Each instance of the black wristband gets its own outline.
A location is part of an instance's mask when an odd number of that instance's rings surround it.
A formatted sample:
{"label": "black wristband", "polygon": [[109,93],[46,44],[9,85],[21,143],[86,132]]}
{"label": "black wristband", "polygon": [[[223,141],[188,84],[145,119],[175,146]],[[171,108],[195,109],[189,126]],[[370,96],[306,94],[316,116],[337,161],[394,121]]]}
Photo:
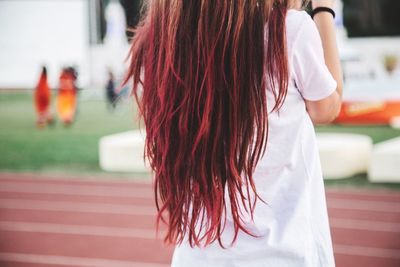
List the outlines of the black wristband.
{"label": "black wristband", "polygon": [[314,9],[311,13],[311,17],[314,18],[314,16],[318,13],[323,12],[327,12],[332,14],[333,18],[335,18],[335,13],[333,9],[326,7],[318,7]]}

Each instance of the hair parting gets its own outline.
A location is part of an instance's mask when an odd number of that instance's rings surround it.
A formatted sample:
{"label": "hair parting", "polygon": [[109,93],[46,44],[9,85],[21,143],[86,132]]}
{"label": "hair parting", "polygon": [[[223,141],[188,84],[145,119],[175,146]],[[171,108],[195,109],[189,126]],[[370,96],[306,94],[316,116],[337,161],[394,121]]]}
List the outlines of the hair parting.
{"label": "hair parting", "polygon": [[234,228],[233,244],[240,230],[252,236],[243,217],[248,213],[252,216],[256,203],[260,198],[257,193],[253,175],[257,163],[265,151],[268,135],[267,90],[272,90],[276,99],[274,109],[279,109],[286,97],[288,74],[285,29],[287,0],[279,0],[281,4],[276,6],[273,0],[238,0],[232,1],[212,0],[150,0],[146,8],[146,14],[135,32],[130,53],[130,64],[126,80],[133,80],[133,93],[138,103],[140,114],[143,118],[146,130],[146,143],[145,154],[154,172],[154,183],[155,199],[158,212],[158,223],[163,222],[167,224],[165,242],[175,244],[188,240],[191,246],[206,246],[217,240],[223,248],[221,236],[226,224],[227,217],[231,216]]}

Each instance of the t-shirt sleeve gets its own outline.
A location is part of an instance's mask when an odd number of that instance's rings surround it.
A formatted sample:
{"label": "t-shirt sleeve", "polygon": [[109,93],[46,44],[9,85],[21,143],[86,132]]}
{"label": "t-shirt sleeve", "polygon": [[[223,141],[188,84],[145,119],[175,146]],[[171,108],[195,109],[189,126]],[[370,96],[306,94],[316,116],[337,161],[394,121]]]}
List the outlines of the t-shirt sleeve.
{"label": "t-shirt sleeve", "polygon": [[331,95],[337,89],[337,83],[332,76],[325,63],[322,42],[317,28],[313,20],[306,14],[304,18],[295,43],[293,49],[293,69],[295,82],[297,87],[304,99],[312,101],[316,101],[321,100]]}

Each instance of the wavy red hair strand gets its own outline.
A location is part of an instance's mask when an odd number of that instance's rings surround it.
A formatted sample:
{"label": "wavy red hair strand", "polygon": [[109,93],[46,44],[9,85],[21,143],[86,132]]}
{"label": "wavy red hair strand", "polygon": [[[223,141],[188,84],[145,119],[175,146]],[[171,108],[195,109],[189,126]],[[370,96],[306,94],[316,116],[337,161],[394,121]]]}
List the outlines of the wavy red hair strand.
{"label": "wavy red hair strand", "polygon": [[232,216],[234,228],[233,244],[240,230],[252,235],[246,228],[242,217],[244,213],[253,214],[258,197],[253,178],[253,173],[258,161],[265,151],[268,134],[268,117],[266,97],[267,90],[272,90],[276,99],[274,109],[278,109],[283,104],[287,91],[288,72],[285,30],[286,0],[237,0],[233,1],[219,0],[151,0],[147,5],[144,19],[135,31],[130,54],[130,65],[127,75],[127,81],[133,79],[133,89],[146,130],[146,147],[145,154],[154,172],[154,182],[155,198],[158,211],[158,222],[163,221],[167,224],[166,243],[178,244],[187,239],[191,246],[205,246],[217,240],[222,244],[221,237],[225,225],[228,209]]}

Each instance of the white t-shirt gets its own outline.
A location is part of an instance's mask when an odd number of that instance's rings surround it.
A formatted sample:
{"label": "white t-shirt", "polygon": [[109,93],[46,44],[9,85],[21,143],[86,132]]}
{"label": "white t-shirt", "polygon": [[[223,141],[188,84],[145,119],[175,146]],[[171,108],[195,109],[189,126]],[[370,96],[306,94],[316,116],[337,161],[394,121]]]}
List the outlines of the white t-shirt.
{"label": "white t-shirt", "polygon": [[[269,114],[269,132],[266,153],[257,165],[254,176],[258,194],[267,204],[258,201],[255,209],[253,221],[249,219],[245,227],[258,237],[254,237],[240,231],[236,242],[230,247],[224,249],[216,242],[204,248],[191,248],[187,242],[175,248],[172,264],[173,267],[198,267],[202,266],[231,267],[328,267],[335,266],[326,205],[323,180],[313,124],[306,110],[304,99],[311,100],[319,100],[327,97],[335,91],[337,84],[325,65],[321,40],[315,24],[305,11],[289,10],[286,21],[289,66],[290,70],[289,86],[287,97],[280,111]],[[227,223],[221,239],[228,246],[233,238],[233,224],[228,214]],[[268,108],[273,107],[274,99],[272,93],[268,92]]]}

